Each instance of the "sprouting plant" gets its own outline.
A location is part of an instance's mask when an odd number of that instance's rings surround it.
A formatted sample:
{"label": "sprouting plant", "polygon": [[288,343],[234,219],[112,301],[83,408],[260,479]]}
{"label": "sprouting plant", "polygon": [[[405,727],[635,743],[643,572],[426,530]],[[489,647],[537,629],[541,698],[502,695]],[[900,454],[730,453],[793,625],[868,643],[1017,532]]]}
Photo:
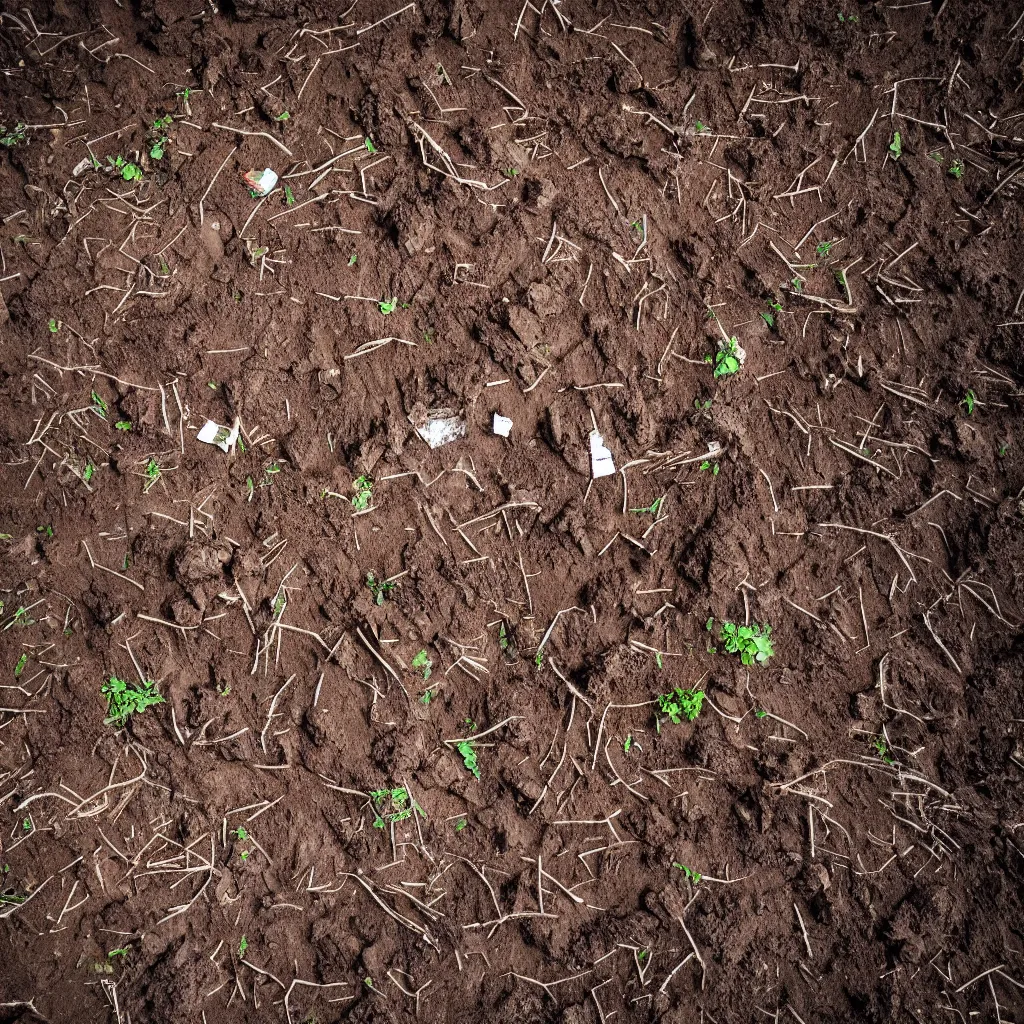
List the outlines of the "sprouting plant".
{"label": "sprouting plant", "polygon": [[130,947],[122,947],[109,951],[107,954],[108,959],[112,959],[119,956],[124,960],[130,952]]}
{"label": "sprouting plant", "polygon": [[168,136],[162,134],[155,137],[150,143],[149,156],[156,161],[162,159],[165,154],[165,148],[168,141]]}
{"label": "sprouting plant", "polygon": [[109,167],[118,172],[125,181],[142,180],[142,171],[136,164],[126,161],[121,155],[114,157],[108,155],[107,160]]}
{"label": "sprouting plant", "polygon": [[633,738],[631,734],[628,734],[623,744],[623,749],[624,753],[628,754],[632,748],[633,742]]}
{"label": "sprouting plant", "polygon": [[717,476],[720,471],[720,467],[719,463],[708,460],[704,460],[699,467],[700,471],[711,471],[713,476]]}
{"label": "sprouting plant", "polygon": [[898,160],[902,154],[902,146],[901,133],[897,131],[893,133],[892,140],[888,148],[892,154],[894,160]]}
{"label": "sprouting plant", "polygon": [[762,719],[768,716],[768,712],[761,709],[755,709],[754,712],[755,716],[759,719]]}
{"label": "sprouting plant", "polygon": [[711,127],[698,120],[695,124],[695,134],[700,135],[712,132]]}
{"label": "sprouting plant", "polygon": [[370,507],[372,496],[372,492],[373,482],[371,478],[365,475],[361,475],[353,481],[352,488],[356,493],[351,502],[354,508],[358,511],[363,511]]}
{"label": "sprouting plant", "polygon": [[947,173],[959,181],[961,179],[965,171],[964,161],[958,158],[951,161]]}
{"label": "sprouting plant", "polygon": [[[771,626],[767,624],[761,625],[755,623],[749,626],[739,626],[730,622],[725,622],[720,627],[719,640],[723,642],[728,653],[739,653],[743,664],[765,663],[775,653],[770,638]],[[706,626],[709,632],[713,632],[714,619],[709,617]]]}
{"label": "sprouting plant", "polygon": [[428,707],[434,695],[433,691],[430,689],[426,689],[423,694],[420,698],[420,703]]}
{"label": "sprouting plant", "polygon": [[680,724],[684,717],[690,721],[696,720],[700,712],[705,694],[702,690],[677,688],[669,692],[658,696],[658,705],[661,712],[667,715],[674,724]]}
{"label": "sprouting plant", "polygon": [[283,110],[280,114],[276,115],[274,119],[279,122],[287,121],[291,116],[289,110]]}
{"label": "sprouting plant", "polygon": [[354,251],[350,256],[347,265],[350,267],[357,265],[358,256]]}
{"label": "sprouting plant", "polygon": [[791,288],[798,293],[802,292],[803,286],[803,280],[799,277],[794,277],[791,282]]}
{"label": "sprouting plant", "polygon": [[880,759],[889,766],[895,764],[895,759],[891,755],[888,745],[883,737],[880,736],[875,738],[871,741],[871,745]]}
{"label": "sprouting plant", "polygon": [[377,148],[369,137],[364,139],[364,145],[369,154],[373,154],[377,153]]}
{"label": "sprouting plant", "polygon": [[293,191],[289,185],[285,184],[283,188],[284,193],[285,205],[288,206],[295,204],[295,197]]}
{"label": "sprouting plant", "polygon": [[815,250],[817,255],[821,257],[827,257],[829,254],[831,249],[836,242],[833,240],[819,242]]}
{"label": "sprouting plant", "polygon": [[48,328],[51,333],[56,333],[60,330],[61,322],[54,318],[50,318],[48,322]]}
{"label": "sprouting plant", "polygon": [[504,652],[508,650],[510,643],[507,633],[504,621],[502,621],[499,626],[498,641],[500,650]]}
{"label": "sprouting plant", "polygon": [[413,658],[411,662],[411,667],[421,672],[424,681],[429,680],[432,668],[432,661],[429,659],[425,650],[420,650]]}
{"label": "sprouting plant", "polygon": [[707,399],[703,401],[699,399],[694,399],[694,409],[700,412],[705,412],[711,408],[712,404],[712,399]]}
{"label": "sprouting plant", "polygon": [[659,651],[654,651],[655,662],[658,669],[663,669],[663,654]]}
{"label": "sprouting plant", "polygon": [[1009,442],[1003,442],[998,445],[997,450],[997,454],[999,458],[1004,458],[1010,448]]}
{"label": "sprouting plant", "polygon": [[649,507],[635,508],[631,508],[630,511],[636,514],[650,514],[657,515],[664,499],[664,495],[654,500],[654,501]]}
{"label": "sprouting plant", "polygon": [[415,812],[425,819],[426,815],[418,804],[410,798],[408,791],[405,787],[397,787],[390,789],[384,789],[370,792],[370,797],[373,804],[375,815],[374,828],[384,828],[385,822],[393,824],[409,818]]}
{"label": "sprouting plant", "polygon": [[537,668],[541,667],[543,663],[543,648],[539,648],[536,653],[534,657],[534,663]]}
{"label": "sprouting plant", "polygon": [[466,717],[463,723],[468,727],[470,732],[476,732],[478,727],[474,720],[470,717]]}
{"label": "sprouting plant", "polygon": [[14,676],[16,679],[21,676],[28,662],[29,658],[27,653],[22,653],[17,662],[14,669]]}
{"label": "sprouting plant", "polygon": [[774,329],[775,325],[775,315],[771,312],[761,312],[759,315],[770,329]]}
{"label": "sprouting plant", "polygon": [[193,91],[190,87],[184,87],[183,89],[176,92],[175,96],[181,99],[183,104],[187,104]]}
{"label": "sprouting plant", "polygon": [[219,696],[224,697],[229,695],[231,691],[231,687],[229,683],[217,684],[216,691]]}
{"label": "sprouting plant", "polygon": [[51,524],[44,524],[36,527],[36,532],[49,539],[53,537],[54,532]]}
{"label": "sprouting plant", "polygon": [[729,339],[728,345],[721,349],[715,354],[714,363],[714,377],[718,378],[735,374],[740,370],[740,362],[736,355],[739,340],[734,336]]}
{"label": "sprouting plant", "polygon": [[239,943],[238,952],[240,958],[244,956],[249,946],[249,944],[245,935],[243,935]]}
{"label": "sprouting plant", "polygon": [[127,432],[132,430],[132,424],[130,420],[118,420],[114,425],[116,430]]}
{"label": "sprouting plant", "polygon": [[161,474],[161,470],[159,465],[155,459],[151,457],[148,461],[145,470],[146,482],[144,486],[144,493],[148,493],[150,490],[160,478]]}
{"label": "sprouting plant", "polygon": [[694,884],[698,884],[702,878],[702,874],[679,862],[673,862],[673,867],[683,872],[687,880]]}
{"label": "sprouting plant", "polygon": [[388,315],[394,311],[398,306],[398,302],[396,297],[391,297],[393,298],[380,300],[378,304],[381,315]]}
{"label": "sprouting plant", "polygon": [[239,826],[232,830],[232,834],[240,841],[245,841],[249,839],[249,833],[243,826]]}
{"label": "sprouting plant", "polygon": [[0,145],[11,148],[27,139],[25,133],[26,125],[20,122],[15,124],[14,128],[9,130],[6,125],[0,124]]}
{"label": "sprouting plant", "polygon": [[106,697],[108,702],[107,715],[103,724],[115,724],[119,727],[124,726],[133,714],[142,712],[150,706],[165,703],[165,699],[157,690],[155,680],[146,680],[137,685],[128,683],[112,674],[101,687],[101,691]]}
{"label": "sprouting plant", "polygon": [[91,398],[93,403],[91,410],[101,418],[105,419],[108,408],[106,401],[94,390],[91,394]]}
{"label": "sprouting plant", "polygon": [[481,776],[477,756],[472,742],[464,740],[457,743],[457,749],[463,760],[464,766],[479,780]]}
{"label": "sprouting plant", "polygon": [[366,585],[370,590],[378,606],[382,606],[390,592],[395,589],[396,584],[386,580],[378,580],[373,572],[366,573]]}
{"label": "sprouting plant", "polygon": [[423,336],[424,340],[427,344],[432,345],[434,341],[434,328],[428,328],[423,331]]}
{"label": "sprouting plant", "polygon": [[506,178],[511,179],[516,176],[520,173],[519,169],[515,167],[509,167],[502,171],[502,173]]}
{"label": "sprouting plant", "polygon": [[454,828],[457,833],[460,832],[466,828],[468,824],[468,820],[465,818],[461,818],[456,821]]}
{"label": "sprouting plant", "polygon": [[965,394],[964,398],[957,404],[964,406],[968,415],[972,415],[975,407],[976,400],[976,396],[972,389],[968,389]]}
{"label": "sprouting plant", "polygon": [[856,23],[860,20],[856,14],[844,15],[841,11],[838,15],[838,19],[840,23]]}

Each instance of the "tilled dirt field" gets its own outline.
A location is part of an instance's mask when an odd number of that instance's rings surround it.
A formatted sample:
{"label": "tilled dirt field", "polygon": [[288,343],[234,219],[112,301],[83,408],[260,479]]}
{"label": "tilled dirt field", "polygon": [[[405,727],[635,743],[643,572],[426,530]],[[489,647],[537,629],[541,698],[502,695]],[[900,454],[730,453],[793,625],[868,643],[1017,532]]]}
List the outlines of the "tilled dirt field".
{"label": "tilled dirt field", "polygon": [[[518,2],[360,0],[346,11],[320,1],[236,0],[223,6],[148,0],[19,6],[0,15],[0,374],[3,398],[0,576],[0,1020],[29,1022],[636,1021],[1024,1021],[1024,710],[1020,624],[1024,615],[1021,401],[1024,258],[1021,211],[1024,26],[1019,5],[952,0],[894,4]],[[614,473],[592,479],[592,431],[614,459]],[[196,438],[208,420],[240,432],[221,447]],[[432,449],[421,436],[447,417],[455,439]]]}

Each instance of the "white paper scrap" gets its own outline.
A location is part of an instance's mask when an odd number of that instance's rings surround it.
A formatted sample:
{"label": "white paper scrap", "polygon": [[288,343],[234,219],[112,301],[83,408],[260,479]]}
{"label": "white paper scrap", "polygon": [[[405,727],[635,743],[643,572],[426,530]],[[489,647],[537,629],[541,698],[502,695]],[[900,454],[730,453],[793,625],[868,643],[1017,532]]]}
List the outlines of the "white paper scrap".
{"label": "white paper scrap", "polygon": [[197,440],[218,446],[226,453],[233,450],[239,434],[240,426],[240,421],[237,417],[231,428],[221,425],[208,419],[197,435]]}
{"label": "white paper scrap", "polygon": [[590,443],[592,470],[592,477],[596,479],[615,474],[616,471],[611,451],[605,446],[602,436],[597,429],[590,431]]}
{"label": "white paper scrap", "polygon": [[512,419],[494,412],[493,423],[493,434],[508,438],[513,424]]}
{"label": "white paper scrap", "polygon": [[431,449],[435,449],[465,436],[466,432],[466,425],[464,420],[459,416],[446,409],[440,409],[429,412],[425,426],[415,428],[417,433],[428,445]]}
{"label": "white paper scrap", "polygon": [[243,177],[247,184],[259,195],[264,196],[270,193],[278,183],[278,174],[269,168],[260,171],[252,170],[246,173]]}

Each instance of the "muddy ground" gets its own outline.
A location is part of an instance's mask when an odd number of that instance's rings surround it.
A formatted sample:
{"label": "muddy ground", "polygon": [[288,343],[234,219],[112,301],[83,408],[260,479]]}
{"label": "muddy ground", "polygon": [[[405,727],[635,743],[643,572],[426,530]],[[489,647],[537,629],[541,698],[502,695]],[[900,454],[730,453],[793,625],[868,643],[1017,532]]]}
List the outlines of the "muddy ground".
{"label": "muddy ground", "polygon": [[[0,15],[0,378],[1,384],[0,1021],[505,1021],[1007,1021],[1024,1019],[1022,651],[1024,516],[1021,198],[1024,24],[1016,5],[955,0],[889,4],[516,2],[360,0],[345,12],[320,1],[32,3]],[[771,658],[748,665],[719,638],[723,623],[770,625]],[[163,700],[110,722],[110,677]],[[464,436],[431,450],[416,431],[439,409],[465,423]],[[697,718],[662,713],[675,690],[704,692]],[[206,420],[241,431],[227,453],[196,438]],[[598,429],[617,472],[592,481],[589,444]],[[241,176],[270,167],[281,179],[262,199]],[[507,440],[492,431],[495,412],[514,421]]]}

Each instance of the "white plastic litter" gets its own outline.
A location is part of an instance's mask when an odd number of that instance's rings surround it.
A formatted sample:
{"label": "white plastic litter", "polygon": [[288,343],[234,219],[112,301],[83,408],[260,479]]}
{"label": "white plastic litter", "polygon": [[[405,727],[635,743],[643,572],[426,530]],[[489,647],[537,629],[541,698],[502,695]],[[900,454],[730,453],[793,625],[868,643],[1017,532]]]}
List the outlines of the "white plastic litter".
{"label": "white plastic litter", "polygon": [[615,474],[616,471],[611,451],[605,446],[602,436],[596,429],[589,432],[592,470],[592,478],[597,479]]}
{"label": "white plastic litter", "polygon": [[84,158],[73,168],[72,173],[76,177],[88,170],[94,166],[92,160],[88,157]]}
{"label": "white plastic litter", "polygon": [[269,168],[262,171],[251,170],[243,175],[243,179],[250,188],[260,196],[264,196],[270,193],[278,183],[278,174]]}
{"label": "white plastic litter", "polygon": [[721,451],[721,444],[716,441],[712,440],[708,442],[708,447],[707,454],[712,455],[716,454]]}
{"label": "white plastic litter", "polygon": [[226,453],[234,449],[240,430],[240,419],[236,418],[234,424],[229,428],[208,419],[197,435],[199,441],[217,446]]}
{"label": "white plastic litter", "polygon": [[493,419],[493,434],[508,438],[513,424],[512,419],[499,414],[495,413]]}
{"label": "white plastic litter", "polygon": [[417,433],[428,445],[432,449],[440,447],[466,435],[466,423],[461,417],[448,409],[439,409],[428,412],[425,425],[415,427]]}

